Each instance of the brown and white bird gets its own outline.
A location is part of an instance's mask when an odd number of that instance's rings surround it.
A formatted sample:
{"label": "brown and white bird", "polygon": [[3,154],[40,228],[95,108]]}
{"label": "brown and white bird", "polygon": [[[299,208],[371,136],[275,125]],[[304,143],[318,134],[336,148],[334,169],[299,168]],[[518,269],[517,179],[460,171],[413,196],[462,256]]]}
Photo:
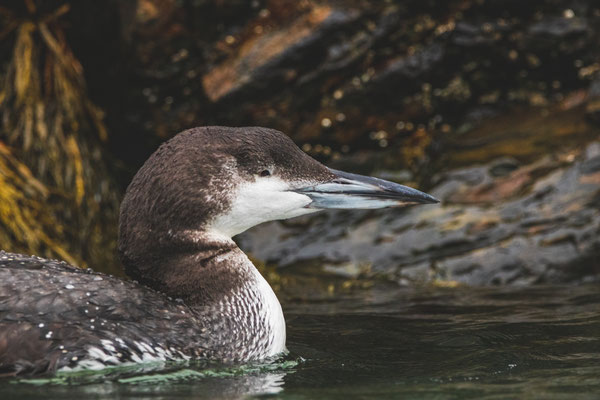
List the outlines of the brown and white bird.
{"label": "brown and white bird", "polygon": [[136,282],[73,267],[65,263],[36,257],[0,252],[0,376],[29,376],[78,369],[100,369],[118,364],[189,359],[212,359],[227,362],[243,362],[274,357],[285,351],[286,331],[282,308],[270,286],[231,238],[262,222],[290,218],[327,209],[369,209],[439,202],[431,196],[411,188],[379,179],[337,171],[326,167],[303,152],[285,135],[272,129],[258,128],[201,127],[184,131],[160,146],[136,174],[128,188],[121,206],[119,229],[119,252],[127,273]]}

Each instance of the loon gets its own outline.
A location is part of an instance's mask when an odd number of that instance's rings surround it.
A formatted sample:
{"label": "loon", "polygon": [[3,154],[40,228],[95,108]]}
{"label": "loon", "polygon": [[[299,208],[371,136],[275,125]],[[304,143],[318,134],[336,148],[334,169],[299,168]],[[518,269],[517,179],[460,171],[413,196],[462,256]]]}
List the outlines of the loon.
{"label": "loon", "polygon": [[383,180],[330,169],[304,153],[282,132],[265,128],[198,127],[179,133],[159,147],[139,170],[126,190],[119,217],[118,251],[126,273],[133,281],[74,267],[64,262],[0,251],[0,377],[51,375],[58,371],[95,370],[127,363],[205,359],[229,363],[239,363],[275,357],[286,351],[286,327],[280,303],[270,286],[231,237],[263,222],[294,217],[327,209],[369,209],[439,202],[434,197],[411,188]]}

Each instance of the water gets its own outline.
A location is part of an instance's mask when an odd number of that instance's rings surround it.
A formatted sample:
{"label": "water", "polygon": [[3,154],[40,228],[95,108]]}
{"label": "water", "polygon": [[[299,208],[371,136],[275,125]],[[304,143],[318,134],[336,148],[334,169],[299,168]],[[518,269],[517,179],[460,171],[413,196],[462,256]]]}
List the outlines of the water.
{"label": "water", "polygon": [[279,362],[234,368],[214,366],[171,366],[169,371],[157,371],[148,366],[146,371],[113,373],[109,382],[68,385],[35,381],[27,383],[0,383],[0,397],[14,399],[34,396],[76,398],[92,395],[96,398],[219,398],[262,397],[292,399],[402,398],[435,399],[502,399],[507,398],[600,399],[600,286],[538,287],[519,289],[436,288],[402,289],[382,283],[371,288],[332,294],[312,293],[302,297],[282,295],[288,326],[288,346],[291,353]]}

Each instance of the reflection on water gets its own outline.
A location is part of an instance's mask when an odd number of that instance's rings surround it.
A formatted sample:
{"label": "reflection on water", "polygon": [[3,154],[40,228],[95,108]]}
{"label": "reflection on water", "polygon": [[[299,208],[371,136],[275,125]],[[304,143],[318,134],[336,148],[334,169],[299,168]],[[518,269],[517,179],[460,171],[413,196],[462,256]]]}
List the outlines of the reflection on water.
{"label": "reflection on water", "polygon": [[596,398],[600,392],[600,286],[562,287],[538,287],[523,289],[505,289],[499,288],[409,289],[377,285],[371,289],[357,291],[328,300],[311,298],[284,303],[288,324],[288,346],[291,352],[287,359],[292,361],[251,368],[220,370],[192,369],[188,366],[178,371],[77,386],[17,384],[1,383],[2,398],[23,398],[41,394],[77,398],[86,395],[113,397],[194,398],[235,398],[268,394],[274,397],[299,399],[360,397],[365,398],[395,397],[410,398]]}

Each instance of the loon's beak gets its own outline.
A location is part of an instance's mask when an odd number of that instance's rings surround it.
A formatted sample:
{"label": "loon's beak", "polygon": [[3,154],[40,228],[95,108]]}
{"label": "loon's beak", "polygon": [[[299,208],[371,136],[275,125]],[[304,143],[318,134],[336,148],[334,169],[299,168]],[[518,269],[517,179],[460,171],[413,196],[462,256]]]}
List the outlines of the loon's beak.
{"label": "loon's beak", "polygon": [[439,200],[432,196],[412,188],[388,181],[372,177],[365,176],[329,169],[336,176],[331,181],[294,190],[296,192],[304,194],[310,197],[313,201],[306,207],[318,209],[371,209],[418,204],[426,204],[439,203]]}

